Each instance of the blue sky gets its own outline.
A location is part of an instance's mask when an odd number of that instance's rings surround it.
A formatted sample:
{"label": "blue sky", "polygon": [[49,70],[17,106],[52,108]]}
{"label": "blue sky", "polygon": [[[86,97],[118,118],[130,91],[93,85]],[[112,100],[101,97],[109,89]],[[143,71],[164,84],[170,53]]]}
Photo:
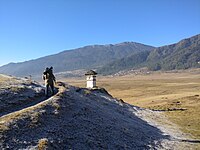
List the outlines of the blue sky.
{"label": "blue sky", "polygon": [[25,61],[60,52],[64,50],[72,49],[88,45],[99,44],[113,44],[128,41],[132,41],[154,46],[161,46],[177,42],[182,39],[187,38],[200,33],[200,0],[0,0],[0,66],[12,62],[18,62]]}

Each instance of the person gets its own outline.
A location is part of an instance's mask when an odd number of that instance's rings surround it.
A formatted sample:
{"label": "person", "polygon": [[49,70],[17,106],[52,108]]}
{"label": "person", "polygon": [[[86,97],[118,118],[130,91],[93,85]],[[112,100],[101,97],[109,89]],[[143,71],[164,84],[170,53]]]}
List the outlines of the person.
{"label": "person", "polygon": [[51,94],[54,95],[54,82],[56,82],[55,75],[54,77],[53,71],[53,67],[48,68],[48,67],[44,70],[43,75],[43,79],[45,82],[45,94],[47,98],[49,95],[50,89],[51,87]]}

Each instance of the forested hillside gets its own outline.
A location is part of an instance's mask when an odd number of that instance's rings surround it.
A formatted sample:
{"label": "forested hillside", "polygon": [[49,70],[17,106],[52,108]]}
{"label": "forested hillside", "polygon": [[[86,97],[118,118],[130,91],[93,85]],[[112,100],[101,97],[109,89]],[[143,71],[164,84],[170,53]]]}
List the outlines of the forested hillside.
{"label": "forested hillside", "polygon": [[176,44],[160,47],[153,50],[149,55],[147,59],[147,66],[152,70],[161,70],[159,69],[165,70],[184,69],[192,68],[194,67],[195,68],[200,67],[200,66],[198,63],[200,60],[200,35],[196,35],[196,36],[186,39],[182,40]]}
{"label": "forested hillside", "polygon": [[157,70],[167,70],[182,69],[195,68],[199,68],[200,66],[199,62],[200,60],[200,35],[197,35],[190,38],[182,40],[179,42],[175,44],[159,47],[151,51],[147,51],[139,52],[135,53],[130,56],[114,61],[111,63],[107,64],[99,69],[98,72],[105,75],[115,73],[119,71],[131,69],[137,69],[141,67],[146,67],[150,70],[156,71]]}

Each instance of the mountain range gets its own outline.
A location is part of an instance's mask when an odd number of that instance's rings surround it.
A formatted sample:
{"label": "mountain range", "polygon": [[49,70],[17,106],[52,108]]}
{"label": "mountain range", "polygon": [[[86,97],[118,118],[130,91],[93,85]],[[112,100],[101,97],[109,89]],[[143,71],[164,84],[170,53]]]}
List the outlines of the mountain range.
{"label": "mountain range", "polygon": [[112,74],[123,70],[132,69],[137,69],[142,67],[146,67],[150,70],[156,71],[157,70],[168,70],[183,69],[196,68],[200,67],[200,64],[197,63],[200,61],[200,34],[190,38],[184,39],[177,43],[170,45],[159,47],[154,49],[150,51],[141,51],[123,58],[112,62],[100,68],[99,68],[98,72],[102,73],[103,74]]}
{"label": "mountain range", "polygon": [[154,49],[154,47],[146,45],[133,42],[126,42],[118,44],[112,45],[114,44],[104,45],[97,45],[87,46],[80,48],[72,50],[66,50],[57,54],[44,57],[37,59],[19,63],[11,63],[0,67],[0,73],[17,76],[21,76],[21,77],[29,75],[35,76],[36,75],[40,75],[46,67],[51,66],[55,67],[54,68],[54,72],[60,72],[76,70],[83,69],[93,69],[101,67],[109,63],[110,62],[123,58],[135,53],[143,51],[149,51],[153,49]]}
{"label": "mountain range", "polygon": [[99,45],[86,46],[81,48],[70,50],[66,50],[57,54],[52,55],[24,62],[18,63],[11,63],[0,67],[0,73],[11,75],[20,76],[25,76],[29,75],[36,76],[41,74],[45,68],[49,66],[53,66],[55,73],[84,69],[95,69],[98,73],[106,75],[115,73],[124,70],[133,69],[137,69],[142,67],[146,67],[150,70],[168,70],[181,69],[196,68],[200,67],[198,63],[200,60],[200,34],[189,38],[184,39],[177,43],[160,47],[155,47],[134,42],[126,42],[117,44]]}

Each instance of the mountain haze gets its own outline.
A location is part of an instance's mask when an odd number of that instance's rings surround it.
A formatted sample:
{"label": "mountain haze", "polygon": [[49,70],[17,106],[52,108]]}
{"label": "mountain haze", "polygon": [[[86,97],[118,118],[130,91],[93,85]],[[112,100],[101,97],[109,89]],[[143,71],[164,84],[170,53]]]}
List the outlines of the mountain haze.
{"label": "mountain haze", "polygon": [[61,52],[57,54],[44,57],[37,59],[19,63],[11,63],[0,67],[0,73],[18,76],[36,75],[40,75],[41,73],[44,69],[45,68],[49,66],[53,66],[55,72],[60,72],[72,70],[84,69],[88,69],[100,67],[112,61],[126,57],[132,54],[137,52],[144,51],[152,50],[154,47],[137,43],[133,42],[125,42],[119,44],[99,45],[87,46],[80,48],[72,50],[68,50]]}

